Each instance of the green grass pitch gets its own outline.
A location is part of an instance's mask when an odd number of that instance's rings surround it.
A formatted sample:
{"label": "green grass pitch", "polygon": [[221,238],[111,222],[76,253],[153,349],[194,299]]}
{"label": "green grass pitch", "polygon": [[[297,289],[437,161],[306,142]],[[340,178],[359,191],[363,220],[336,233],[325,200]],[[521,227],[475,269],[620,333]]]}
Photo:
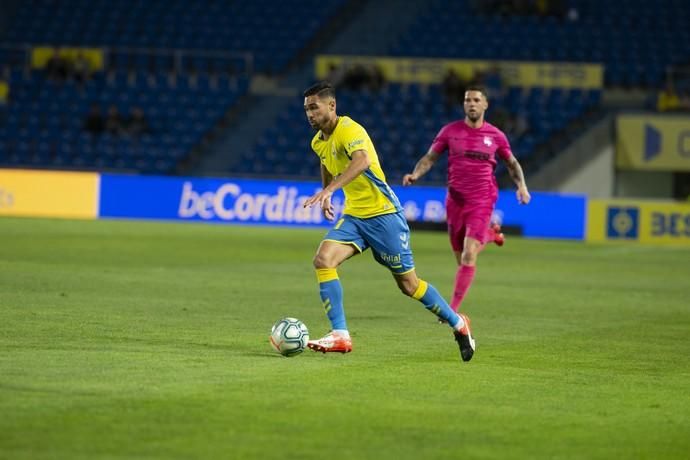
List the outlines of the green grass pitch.
{"label": "green grass pitch", "polygon": [[[271,324],[284,315],[303,319],[315,338],[329,329],[310,262],[324,230],[114,221],[74,221],[2,218],[0,222],[0,459],[176,458],[253,459],[337,459],[688,458],[690,441],[690,249],[644,247],[631,244],[602,245],[509,238],[504,248],[490,247],[480,257],[477,277],[464,306],[472,321],[478,347],[472,362],[461,363],[450,331],[414,301],[399,294],[389,273],[367,254],[348,260],[339,271],[345,292],[346,312],[356,348],[350,355],[322,355],[309,351],[290,359],[273,353],[267,339]],[[412,241],[418,273],[449,297],[454,279],[454,261],[444,233],[413,231]]]}

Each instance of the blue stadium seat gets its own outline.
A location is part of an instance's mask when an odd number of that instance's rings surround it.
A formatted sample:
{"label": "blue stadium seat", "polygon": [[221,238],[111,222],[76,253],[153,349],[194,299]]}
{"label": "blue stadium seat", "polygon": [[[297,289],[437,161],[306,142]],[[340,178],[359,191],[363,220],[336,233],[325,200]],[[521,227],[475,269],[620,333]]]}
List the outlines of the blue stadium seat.
{"label": "blue stadium seat", "polygon": [[[686,63],[690,58],[690,37],[687,26],[690,22],[690,5],[685,2],[670,0],[655,2],[594,2],[590,0],[569,0],[568,5],[578,9],[580,19],[573,23],[550,16],[541,18],[536,15],[514,15],[506,18],[496,15],[478,15],[472,8],[472,2],[439,1],[429,3],[426,10],[389,51],[394,55],[402,56],[439,57],[477,59],[600,62],[605,64],[605,80],[608,85],[658,87],[663,81],[663,69],[670,65]],[[463,43],[458,47],[457,25],[463,17],[463,36],[484,36],[480,46]]]}
{"label": "blue stadium seat", "polygon": [[[339,10],[346,0],[331,0],[288,2],[277,0],[264,0],[254,3],[235,0],[219,3],[213,0],[200,0],[193,2],[182,0],[148,0],[145,4],[137,0],[120,0],[116,2],[95,2],[88,6],[79,0],[63,0],[59,2],[23,2],[4,37],[9,44],[43,44],[148,48],[209,49],[223,52],[250,53],[255,56],[256,71],[282,72],[290,60],[309,43],[322,25]],[[155,71],[166,71],[172,63],[170,57],[114,52],[111,63],[118,69],[139,69]],[[207,57],[194,58],[193,66],[200,71],[208,71],[220,64]]]}
{"label": "blue stadium seat", "polygon": [[[82,87],[73,82],[56,83],[48,80],[42,72],[12,72],[13,84],[13,99],[5,106],[6,112],[0,119],[3,146],[10,144],[17,156],[5,159],[15,165],[22,165],[55,167],[124,168],[130,171],[142,164],[149,170],[173,172],[177,163],[184,160],[238,98],[238,92],[248,89],[242,80],[233,80],[224,87],[217,88],[214,97],[196,96],[201,93],[198,88],[192,88],[186,75],[179,79],[182,85],[173,85],[165,75],[159,77],[160,86],[149,88],[149,80],[157,80],[145,71],[131,73],[118,69],[105,76],[97,75]],[[118,138],[109,134],[95,136],[82,130],[84,119],[93,103],[99,104],[104,113],[110,105],[115,105],[123,116],[127,116],[133,107],[142,107],[153,132],[141,139],[153,152],[169,138],[176,139],[166,148],[173,155],[156,166],[147,162],[138,162],[130,159],[141,156],[141,151],[131,138]],[[203,101],[197,106],[195,97]]]}

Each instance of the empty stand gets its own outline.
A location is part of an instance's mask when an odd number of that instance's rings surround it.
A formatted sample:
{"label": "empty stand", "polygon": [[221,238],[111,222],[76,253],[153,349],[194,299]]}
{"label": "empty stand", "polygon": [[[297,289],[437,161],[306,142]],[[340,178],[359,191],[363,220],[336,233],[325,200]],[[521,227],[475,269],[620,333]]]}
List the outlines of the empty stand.
{"label": "empty stand", "polygon": [[632,86],[655,87],[661,86],[666,66],[690,61],[690,4],[681,0],[606,2],[594,0],[569,0],[568,4],[577,9],[577,20],[569,20],[565,17],[525,15],[477,14],[468,1],[431,2],[428,10],[390,50],[391,54],[399,56],[425,56],[471,59],[542,61],[592,62],[605,64],[605,81],[608,86]]}
{"label": "empty stand", "polygon": [[[306,46],[326,20],[337,12],[345,0],[259,0],[255,1],[183,0],[63,0],[59,1],[29,0],[22,4],[12,25],[5,35],[6,42],[13,44],[27,44],[132,48],[151,48],[246,52],[253,54],[255,71],[276,73],[284,70],[289,62]],[[201,55],[195,65],[199,71],[215,66],[223,66],[214,57]],[[151,64],[146,56],[141,55],[142,60],[134,64],[147,71]]]}
{"label": "empty stand", "polygon": [[[254,72],[276,73],[282,71],[309,42],[328,18],[336,13],[345,0],[260,0],[255,2],[202,0],[191,2],[184,0],[67,0],[61,1],[29,0],[22,3],[4,36],[5,44],[0,50],[0,66],[6,70],[10,96],[8,103],[0,106],[0,165],[122,170],[167,174],[174,173],[219,121],[247,91],[249,79]],[[97,73],[83,85],[71,81],[53,82],[40,70],[26,70],[32,46],[75,47],[96,47],[104,50],[105,71]],[[151,129],[141,136],[103,134],[95,135],[83,129],[84,120],[92,104],[98,104],[104,112],[113,105],[123,116],[136,106],[142,109]]]}
{"label": "empty stand", "polygon": [[[130,73],[117,71],[97,74],[83,85],[71,81],[57,82],[47,79],[43,72],[18,69],[11,72],[10,82],[11,92],[10,102],[4,109],[0,123],[0,165],[9,166],[60,167],[92,169],[128,170],[149,173],[167,174],[174,173],[178,164],[186,159],[194,148],[247,89],[247,78],[225,76]],[[149,132],[139,136],[91,133],[84,129],[84,122],[90,108],[94,103],[100,107],[104,116],[109,107],[116,107],[121,115],[125,116],[135,107],[141,108],[150,127]]]}

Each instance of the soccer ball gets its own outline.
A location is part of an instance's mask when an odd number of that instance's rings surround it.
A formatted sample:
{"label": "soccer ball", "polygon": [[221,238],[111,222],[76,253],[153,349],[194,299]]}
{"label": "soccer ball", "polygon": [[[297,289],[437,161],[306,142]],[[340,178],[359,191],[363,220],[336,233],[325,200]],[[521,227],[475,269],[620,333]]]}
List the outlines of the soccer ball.
{"label": "soccer ball", "polygon": [[273,348],[282,355],[288,357],[294,356],[304,351],[307,345],[309,338],[308,330],[305,324],[299,320],[291,317],[286,317],[276,322],[271,329],[270,342]]}

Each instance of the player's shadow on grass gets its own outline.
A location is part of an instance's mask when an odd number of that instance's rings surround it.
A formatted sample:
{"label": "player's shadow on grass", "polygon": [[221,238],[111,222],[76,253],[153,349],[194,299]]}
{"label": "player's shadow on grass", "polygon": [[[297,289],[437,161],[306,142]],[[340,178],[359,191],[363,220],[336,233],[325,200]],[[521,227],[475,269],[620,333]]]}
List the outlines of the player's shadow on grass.
{"label": "player's shadow on grass", "polygon": [[187,354],[186,349],[192,348],[223,352],[229,352],[234,355],[250,356],[260,358],[285,358],[273,350],[267,340],[262,339],[248,344],[246,342],[236,343],[223,343],[201,342],[189,340],[147,337],[113,336],[109,336],[109,341],[115,340],[120,344],[135,343],[141,345],[143,348],[132,349],[130,348],[124,351],[145,353],[152,352],[146,348],[146,346],[157,347],[166,347],[166,353],[172,353]]}

